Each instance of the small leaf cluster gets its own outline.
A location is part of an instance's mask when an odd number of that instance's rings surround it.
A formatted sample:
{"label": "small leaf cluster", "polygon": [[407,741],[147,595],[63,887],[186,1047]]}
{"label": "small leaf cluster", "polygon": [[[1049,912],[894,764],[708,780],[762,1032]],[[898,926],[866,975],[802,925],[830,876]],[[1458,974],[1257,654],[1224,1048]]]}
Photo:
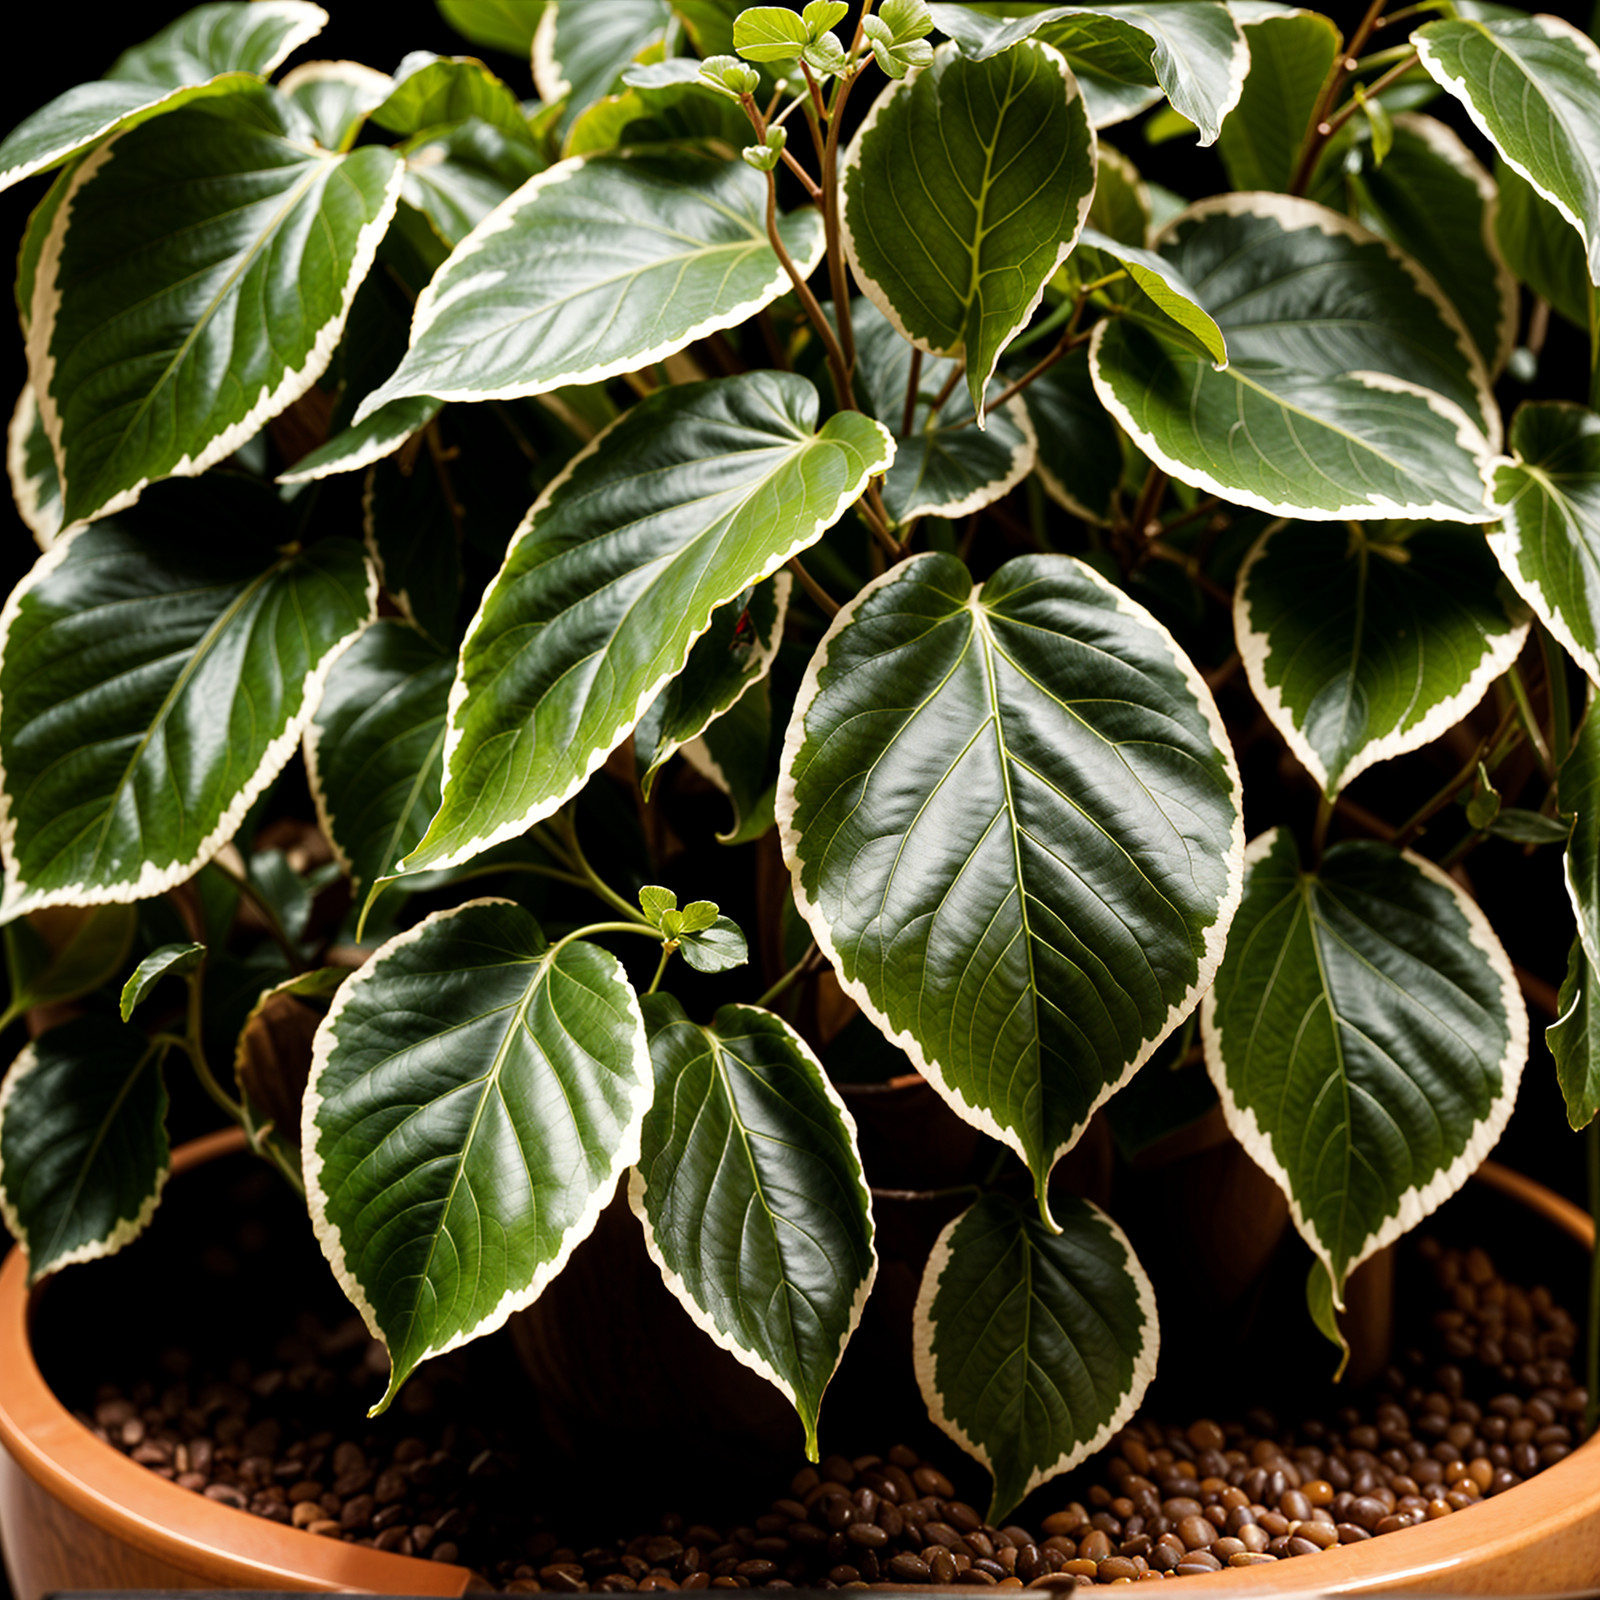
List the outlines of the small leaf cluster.
{"label": "small leaf cluster", "polygon": [[9,427],[11,492],[38,553],[0,615],[0,933],[10,991],[3,1022],[52,1023],[19,1052],[0,1091],[0,1211],[38,1275],[121,1249],[164,1203],[168,1083],[181,1074],[298,1190],[328,1260],[391,1353],[388,1405],[418,1366],[534,1305],[615,1195],[691,1320],[792,1402],[808,1451],[877,1274],[883,1185],[863,1157],[845,1080],[916,1076],[960,1149],[926,1184],[962,1205],[916,1273],[913,1365],[929,1415],[993,1472],[993,1520],[1116,1433],[1154,1375],[1164,1298],[1077,1152],[1104,1136],[1141,1164],[1165,1161],[1210,1117],[1283,1192],[1306,1318],[1337,1344],[1349,1276],[1465,1181],[1508,1123],[1528,1058],[1531,984],[1573,1127],[1600,1111],[1600,723],[1600,387],[1600,67],[1595,42],[1559,18],[1448,2],[1347,16],[1219,0],[1059,6],[894,0],[736,6],[704,0],[440,0],[474,55],[405,54],[396,72],[313,57],[319,6],[218,0],[187,12],[0,138],[0,185],[34,184],[14,290],[29,373]]}

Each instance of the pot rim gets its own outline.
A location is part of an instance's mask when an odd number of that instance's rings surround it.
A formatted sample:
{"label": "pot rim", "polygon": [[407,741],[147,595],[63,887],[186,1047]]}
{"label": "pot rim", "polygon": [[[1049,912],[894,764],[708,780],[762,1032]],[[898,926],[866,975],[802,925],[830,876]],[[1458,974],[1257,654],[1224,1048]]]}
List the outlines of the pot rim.
{"label": "pot rim", "polygon": [[[49,1390],[33,1356],[29,1331],[41,1286],[28,1292],[23,1251],[14,1247],[0,1266],[0,1444],[31,1479],[91,1524],[156,1558],[194,1569],[197,1554],[218,1585],[272,1589],[291,1583],[314,1589],[445,1596],[461,1595],[476,1581],[470,1569],[318,1537],[232,1509],[165,1481],[91,1435]],[[1232,1569],[1185,1579],[1184,1594],[1221,1593],[1351,1593],[1401,1587],[1451,1588],[1448,1578],[1484,1546],[1507,1552],[1555,1538],[1577,1518],[1600,1518],[1600,1438],[1599,1433],[1527,1482],[1466,1511],[1319,1556],[1313,1572],[1297,1562]],[[1534,1180],[1492,1161],[1485,1161],[1473,1177],[1549,1221],[1588,1251],[1594,1249],[1595,1223],[1579,1208]],[[188,1143],[173,1153],[175,1174],[245,1148],[242,1132],[232,1128]],[[1462,1516],[1471,1516],[1470,1545],[1464,1545]]]}

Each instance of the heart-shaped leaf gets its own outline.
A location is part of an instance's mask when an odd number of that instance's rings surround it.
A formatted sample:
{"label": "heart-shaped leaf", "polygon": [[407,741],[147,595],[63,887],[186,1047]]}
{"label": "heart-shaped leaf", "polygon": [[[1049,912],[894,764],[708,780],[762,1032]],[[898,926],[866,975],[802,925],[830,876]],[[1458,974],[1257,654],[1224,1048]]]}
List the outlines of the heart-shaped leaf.
{"label": "heart-shaped leaf", "polygon": [[1554,16],[1509,16],[1480,20],[1460,19],[1428,23],[1412,37],[1424,68],[1465,107],[1470,117],[1507,163],[1558,209],[1584,240],[1591,282],[1600,284],[1600,47],[1571,23]]}
{"label": "heart-shaped leaf", "polygon": [[319,32],[329,19],[321,7],[298,0],[223,0],[189,11],[144,43],[123,53],[103,80],[73,87],[24,120],[0,144],[0,189],[57,165],[121,128],[125,129],[200,98],[237,92],[264,78],[295,49]]}
{"label": "heart-shaped leaf", "polygon": [[549,105],[567,102],[555,127],[564,132],[580,112],[613,90],[621,75],[639,54],[660,43],[673,19],[669,0],[607,0],[602,6],[578,0],[557,0],[543,10],[532,44],[533,78],[543,101]]}
{"label": "heart-shaped leaf", "polygon": [[1328,1272],[1338,1307],[1349,1271],[1412,1227],[1459,1188],[1499,1138],[1510,1115],[1527,1050],[1527,1017],[1511,963],[1478,907],[1432,862],[1365,841],[1334,846],[1314,873],[1302,868],[1292,834],[1274,829],[1251,843],[1244,896],[1225,959],[1201,1011],[1207,1064],[1234,1136],[1287,1194],[1294,1223]]}
{"label": "heart-shaped leaf", "polygon": [[383,619],[365,631],[334,664],[305,739],[306,767],[320,827],[359,895],[371,887],[421,838],[437,806],[442,782],[445,714],[455,661],[421,634],[396,619]]}
{"label": "heart-shaped leaf", "polygon": [[1586,1128],[1600,1110],[1600,1007],[1594,1003],[1595,970],[1580,939],[1575,939],[1569,953],[1568,968],[1558,996],[1559,1019],[1546,1029],[1545,1039],[1556,1066],[1558,1082],[1565,1102],[1570,1126],[1576,1131]]}
{"label": "heart-shaped leaf", "polygon": [[394,81],[387,75],[353,61],[336,60],[304,62],[285,75],[277,87],[309,121],[318,143],[328,150],[345,151],[351,146],[370,113],[390,95]]}
{"label": "heart-shaped leaf", "polygon": [[634,407],[576,457],[532,507],[468,634],[452,695],[442,804],[424,840],[402,863],[406,872],[457,864],[547,815],[578,790],[682,666],[713,613],[817,539],[893,458],[887,430],[856,412],[837,413],[817,430],[818,396],[809,383],[794,374],[763,372],[662,390]]}
{"label": "heart-shaped leaf", "polygon": [[1218,962],[1238,893],[1242,847],[1237,770],[1209,690],[1160,624],[1080,562],[1062,556],[1018,557],[978,586],[955,557],[929,553],[890,570],[835,617],[806,675],[787,734],[776,810],[798,905],[849,993],[963,1117],[1019,1152],[1039,1187],[1090,1117],[1193,1007]]}
{"label": "heart-shaped leaf", "polygon": [[693,1319],[716,1343],[779,1388],[795,1407],[805,1428],[808,1459],[818,1458],[817,1421],[822,1397],[858,1321],[877,1269],[870,1201],[850,1114],[810,1049],[781,1018],[752,1006],[724,1005],[708,1027],[692,1023],[675,998],[655,993],[641,1002],[657,1083],[628,1197],[664,1279]]}
{"label": "heart-shaped leaf", "polygon": [[157,986],[163,978],[184,976],[198,969],[206,954],[206,945],[189,942],[161,946],[143,959],[125,984],[120,997],[121,1020],[127,1023],[133,1011]]}
{"label": "heart-shaped leaf", "polygon": [[28,1254],[30,1283],[64,1266],[113,1254],[143,1232],[155,1210],[171,1164],[165,1125],[167,1098],[160,1070],[160,1050],[137,1029],[99,1016],[82,1016],[50,1031],[24,1048],[0,1087],[0,1217]]}
{"label": "heart-shaped leaf", "polygon": [[13,594],[0,633],[0,790],[7,918],[35,906],[136,900],[156,894],[187,878],[232,838],[252,803],[292,755],[333,661],[375,613],[376,586],[358,544],[334,537],[298,550],[275,494],[236,479],[169,487],[144,509],[90,527],[53,546]]}
{"label": "heart-shaped leaf", "polygon": [[968,392],[977,410],[1003,348],[1030,319],[1050,277],[1071,250],[1086,217],[1095,177],[1095,141],[1075,80],[1058,52],[1030,40],[996,60],[970,61],[950,43],[939,48],[931,65],[893,84],[880,95],[846,151],[842,171],[841,217],[845,248],[859,285],[900,333],[927,352],[966,360]]}
{"label": "heart-shaped leaf", "polygon": [[1555,402],[1523,404],[1513,417],[1510,440],[1513,459],[1494,468],[1489,498],[1501,521],[1487,539],[1511,583],[1594,683],[1600,683],[1600,416],[1579,406]]}
{"label": "heart-shaped leaf", "polygon": [[639,1129],[653,1092],[652,1066],[636,999],[616,958],[586,941],[550,945],[529,913],[506,902],[476,901],[430,918],[389,943],[342,986],[316,1036],[311,1079],[304,1098],[301,1147],[312,1225],[342,1287],[388,1349],[393,1368],[381,1411],[420,1361],[487,1333],[535,1299],[591,1230],[639,1150]]}
{"label": "heart-shaped leaf", "polygon": [[1156,1369],[1159,1340],[1154,1293],[1125,1235],[1103,1211],[1078,1197],[1062,1196],[1053,1202],[1059,1233],[1002,1195],[987,1195],[941,1232],[925,1269],[914,1315],[913,1338],[918,1381],[933,1421],[990,1471],[995,1482],[988,1520],[1000,1523],[1028,1493],[1098,1451],[1135,1412]]}
{"label": "heart-shaped leaf", "polygon": [[62,528],[60,487],[55,462],[31,386],[23,386],[7,432],[7,469],[17,514],[34,537],[41,550],[47,550]]}
{"label": "heart-shaped leaf", "polygon": [[1528,630],[1527,613],[1504,588],[1496,561],[1479,534],[1455,526],[1425,525],[1393,538],[1371,537],[1358,526],[1293,523],[1274,527],[1258,542],[1237,575],[1234,608],[1237,643],[1254,693],[1291,748],[1330,799],[1366,767],[1429,743],[1466,715],[1519,654]]}
{"label": "heart-shaped leaf", "polygon": [[[909,430],[904,430],[906,394],[911,375],[914,351],[871,301],[857,301],[853,318],[859,358],[858,371],[869,409],[896,435],[896,454],[881,487],[884,506],[894,523],[904,525],[923,515],[951,519],[967,515],[1004,496],[1024,478],[1036,460],[1037,443],[1029,415],[1019,396],[989,413],[985,429],[974,427],[970,394],[963,388],[949,394],[936,417],[931,404],[944,392],[956,365],[948,358],[923,359],[918,369],[917,392]],[[990,382],[990,402],[1001,386],[999,380]]]}
{"label": "heart-shaped leaf", "polygon": [[260,88],[214,104],[233,108],[234,117],[188,107],[119,135],[80,163],[43,249],[29,325],[29,374],[60,466],[66,518],[87,520],[131,503],[149,481],[172,474],[195,475],[230,453],[311,386],[328,364],[354,296],[398,202],[401,168],[393,153],[374,146],[336,157],[289,136],[276,92]]}
{"label": "heart-shaped leaf", "polygon": [[1198,127],[1202,145],[1216,141],[1224,118],[1239,100],[1251,58],[1245,36],[1224,5],[1204,0],[1147,0],[1143,4],[1053,5],[1028,1],[1003,5],[936,3],[930,7],[935,23],[975,59],[988,59],[1034,37],[1059,49],[1086,83],[1096,127],[1134,115],[1160,96],[1142,91],[1145,84],[1158,84],[1178,112]]}
{"label": "heart-shaped leaf", "polygon": [[1431,281],[1391,245],[1323,207],[1287,196],[1225,195],[1192,207],[1168,227],[1161,250],[1195,290],[1227,340],[1230,363],[1226,372],[1125,318],[1101,321],[1091,343],[1091,368],[1101,400],[1150,458],[1179,480],[1262,510],[1327,520],[1399,515],[1450,521],[1487,521],[1480,471],[1498,444],[1499,418],[1481,359],[1459,317]]}
{"label": "heart-shaped leaf", "polygon": [[1233,189],[1288,191],[1317,100],[1343,39],[1332,19],[1310,10],[1286,8],[1280,13],[1244,23],[1250,63],[1239,100],[1221,126],[1218,151]]}
{"label": "heart-shaped leaf", "polygon": [[[738,325],[792,287],[764,231],[766,181],[742,163],[687,151],[644,151],[566,160],[529,181],[486,217],[460,245],[418,301],[409,352],[394,375],[362,403],[356,421],[403,394],[474,400],[540,393],[568,384],[589,383],[660,360],[713,330]],[[824,245],[821,216],[810,208],[780,219],[780,235],[803,274],[816,266]]]}

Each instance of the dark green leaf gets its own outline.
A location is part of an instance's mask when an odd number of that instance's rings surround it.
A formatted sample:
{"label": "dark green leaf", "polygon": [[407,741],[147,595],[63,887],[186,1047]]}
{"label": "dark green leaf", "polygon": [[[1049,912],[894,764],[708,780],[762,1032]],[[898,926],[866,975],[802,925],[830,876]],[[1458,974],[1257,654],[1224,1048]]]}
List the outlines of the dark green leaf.
{"label": "dark green leaf", "polygon": [[471,57],[440,57],[424,50],[408,54],[397,68],[389,95],[371,113],[371,122],[403,137],[474,119],[498,130],[501,134],[530,147],[534,144],[521,105],[513,91],[481,62]]}
{"label": "dark green leaf", "polygon": [[1560,811],[1574,818],[1564,866],[1566,883],[1576,920],[1578,936],[1592,967],[1600,967],[1600,717],[1592,713],[1585,717],[1557,778]]}
{"label": "dark green leaf", "polygon": [[1021,393],[1038,439],[1036,470],[1047,494],[1072,514],[1104,526],[1112,521],[1114,497],[1121,480],[1123,465],[1122,441],[1118,431],[1094,390],[1087,350],[1079,348],[1033,382]]}
{"label": "dark green leaf", "polygon": [[639,1129],[653,1091],[652,1067],[636,1000],[615,957],[585,941],[550,946],[528,912],[504,902],[477,901],[428,919],[391,942],[342,986],[319,1030],[304,1105],[301,1146],[312,1225],[340,1283],[388,1348],[393,1368],[381,1411],[420,1362],[499,1327],[514,1309],[532,1302],[589,1232],[639,1151]]}
{"label": "dark green leaf", "polygon": [[182,977],[198,969],[206,954],[206,945],[192,943],[163,945],[143,959],[123,987],[120,998],[121,1020],[126,1024],[134,1010],[165,977]]}
{"label": "dark green leaf", "polygon": [[492,210],[546,165],[535,148],[529,143],[474,117],[445,128],[433,128],[400,146],[406,162],[402,195],[407,204],[423,212],[445,243],[453,248]]}
{"label": "dark green leaf", "polygon": [[533,37],[541,16],[553,0],[435,0],[443,19],[460,35],[474,44],[502,51],[526,61],[530,59]]}
{"label": "dark green leaf", "polygon": [[660,46],[673,15],[668,0],[556,0],[543,11],[532,44],[533,76],[542,99],[549,105],[566,102],[555,128],[564,132],[578,113],[613,91],[624,69],[648,48]]}
{"label": "dark green leaf", "polygon": [[1521,844],[1538,845],[1566,842],[1571,831],[1569,822],[1524,809],[1505,807],[1500,810],[1489,830],[1493,834]]}
{"label": "dark green leaf", "polygon": [[60,531],[62,523],[61,497],[55,462],[31,386],[25,385],[19,396],[7,433],[7,468],[17,513],[43,551],[48,549]]}
{"label": "dark green leaf", "polygon": [[287,484],[306,482],[360,469],[391,455],[441,411],[443,403],[427,396],[413,396],[390,402],[353,427],[343,429],[278,476],[277,482]]}
{"label": "dark green leaf", "polygon": [[940,1233],[925,1270],[914,1316],[913,1333],[918,1382],[934,1421],[994,1475],[989,1521],[1002,1522],[1027,1493],[1095,1453],[1133,1415],[1156,1369],[1158,1334],[1154,1294],[1126,1236],[1104,1212],[1078,1197],[1062,1196],[1051,1203],[1061,1230],[1056,1233],[1005,1197],[990,1194],[966,1211]]}
{"label": "dark green leaf", "polygon": [[341,151],[349,148],[371,112],[385,101],[394,87],[390,76],[352,61],[312,61],[297,66],[284,76],[278,87],[309,120],[318,143],[328,150]]}
{"label": "dark green leaf", "polygon": [[1332,20],[1311,10],[1289,9],[1244,26],[1250,54],[1250,69],[1240,99],[1221,126],[1219,152],[1232,187],[1238,190],[1288,190],[1317,99],[1343,40]]}
{"label": "dark green leaf", "polygon": [[1559,1019],[1546,1029],[1546,1041],[1556,1065],[1558,1082],[1565,1102],[1570,1126],[1576,1131],[1588,1126],[1600,1110],[1600,1008],[1592,1004],[1595,969],[1586,953],[1581,937],[1571,945],[1567,970],[1558,998]]}
{"label": "dark green leaf", "polygon": [[1590,282],[1583,240],[1551,203],[1517,172],[1500,160],[1496,167],[1499,207],[1495,220],[1497,245],[1513,273],[1571,323],[1587,332],[1594,289]]}
{"label": "dark green leaf", "polygon": [[85,1015],[50,1031],[24,1048],[0,1088],[0,1215],[28,1255],[30,1283],[63,1266],[111,1255],[142,1233],[155,1210],[171,1164],[165,1125],[167,1099],[156,1050],[137,1029],[101,1017]]}

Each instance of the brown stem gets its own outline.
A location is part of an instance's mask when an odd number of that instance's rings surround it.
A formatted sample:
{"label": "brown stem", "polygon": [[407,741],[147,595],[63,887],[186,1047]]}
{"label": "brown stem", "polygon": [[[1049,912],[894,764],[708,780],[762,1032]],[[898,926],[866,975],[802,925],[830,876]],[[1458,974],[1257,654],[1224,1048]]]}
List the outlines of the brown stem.
{"label": "brown stem", "polygon": [[460,452],[445,448],[437,427],[437,417],[425,424],[423,432],[429,454],[438,477],[440,489],[450,520],[456,542],[460,546],[464,540],[464,511],[454,491],[449,464]]}
{"label": "brown stem", "polygon": [[769,240],[793,286],[802,306],[822,341],[835,386],[840,409],[856,410],[848,370],[839,341],[819,304],[786,248],[777,227],[777,190],[775,173],[769,171],[766,221]]}
{"label": "brown stem", "polygon": [[949,376],[930,406],[928,423],[930,427],[960,381],[965,371],[965,363],[959,360],[954,366]]}
{"label": "brown stem", "polygon": [[[1377,80],[1363,92],[1368,101],[1375,98],[1412,68],[1421,58],[1413,51],[1407,58]],[[1355,113],[1362,103],[1352,98],[1340,111],[1328,120],[1328,138],[1336,133]]]}
{"label": "brown stem", "polygon": [[1351,38],[1343,55],[1332,64],[1315,106],[1289,190],[1293,196],[1303,195],[1321,151],[1332,131],[1326,120],[1333,108],[1341,87],[1358,68],[1360,52],[1382,15],[1385,0],[1371,0],[1362,21]]}
{"label": "brown stem", "polygon": [[[821,165],[822,200],[830,284],[847,370],[853,373],[857,356],[853,333],[849,288],[842,246],[839,212],[838,144],[844,109],[854,83],[866,68],[864,63],[841,81],[829,118]],[[857,43],[862,34],[858,22]]]}
{"label": "brown stem", "polygon": [[986,402],[984,412],[986,417],[1023,390],[1073,351],[1088,342],[1092,335],[1087,332],[1079,333],[1070,322],[1057,344],[1027,372],[1009,385],[995,398]]}
{"label": "brown stem", "polygon": [[1149,539],[1157,538],[1164,530],[1156,519],[1155,513],[1168,481],[1167,474],[1158,467],[1152,465],[1149,471],[1130,520],[1130,525],[1136,536]]}
{"label": "brown stem", "polygon": [[913,346],[905,395],[903,415],[900,437],[910,436],[915,420],[916,402],[923,361],[923,352],[920,347]]}
{"label": "brown stem", "polygon": [[831,618],[837,614],[841,608],[806,569],[796,556],[789,560],[788,565],[810,597],[827,616]]}
{"label": "brown stem", "polygon": [[785,147],[781,157],[785,164],[800,180],[811,200],[815,202],[822,198],[823,190],[790,152]]}

